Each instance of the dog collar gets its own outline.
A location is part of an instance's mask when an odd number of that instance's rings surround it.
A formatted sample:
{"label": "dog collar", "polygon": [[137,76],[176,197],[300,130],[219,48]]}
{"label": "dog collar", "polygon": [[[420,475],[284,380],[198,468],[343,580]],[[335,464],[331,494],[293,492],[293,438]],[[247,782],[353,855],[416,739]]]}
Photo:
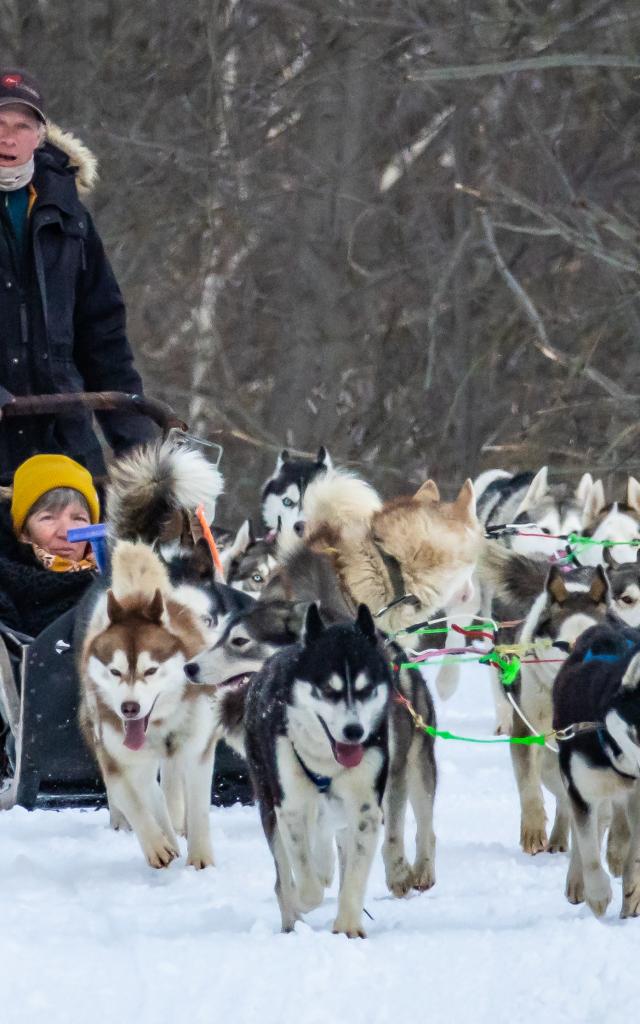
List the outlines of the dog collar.
{"label": "dog collar", "polygon": [[316,787],[320,793],[325,793],[329,790],[332,781],[331,777],[321,775],[312,771],[305,763],[295,748],[294,746],[293,749],[294,753],[298,761],[304,772],[309,779]]}

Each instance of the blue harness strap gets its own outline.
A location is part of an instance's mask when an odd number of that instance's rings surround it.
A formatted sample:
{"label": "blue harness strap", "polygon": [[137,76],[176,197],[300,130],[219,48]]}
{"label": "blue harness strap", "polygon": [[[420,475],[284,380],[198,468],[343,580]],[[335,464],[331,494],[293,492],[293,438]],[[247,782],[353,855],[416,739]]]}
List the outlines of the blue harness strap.
{"label": "blue harness strap", "polygon": [[304,762],[294,747],[293,746],[294,753],[305,774],[316,787],[320,793],[325,793],[329,790],[332,781],[331,777],[321,775],[310,770]]}
{"label": "blue harness strap", "polygon": [[631,648],[635,646],[633,642],[629,638],[625,638],[625,642],[626,650],[618,653],[594,653],[590,647],[582,659],[583,663],[588,663],[592,661],[598,661],[606,663],[615,663],[625,656]]}

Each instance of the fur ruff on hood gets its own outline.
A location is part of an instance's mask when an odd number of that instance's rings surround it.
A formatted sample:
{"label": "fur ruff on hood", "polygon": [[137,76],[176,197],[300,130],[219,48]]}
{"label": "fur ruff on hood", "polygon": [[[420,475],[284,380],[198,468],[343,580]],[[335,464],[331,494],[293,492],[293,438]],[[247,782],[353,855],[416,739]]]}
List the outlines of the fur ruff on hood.
{"label": "fur ruff on hood", "polygon": [[81,195],[85,195],[92,191],[98,180],[98,162],[94,154],[75,136],[70,132],[62,129],[53,122],[48,122],[46,128],[46,140],[68,156],[70,168],[75,172],[78,191]]}

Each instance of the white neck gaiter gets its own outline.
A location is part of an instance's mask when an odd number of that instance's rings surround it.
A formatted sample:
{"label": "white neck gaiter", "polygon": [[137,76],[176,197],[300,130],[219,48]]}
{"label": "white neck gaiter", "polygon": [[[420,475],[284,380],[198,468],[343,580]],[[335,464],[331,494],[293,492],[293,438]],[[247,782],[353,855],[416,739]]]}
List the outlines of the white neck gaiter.
{"label": "white neck gaiter", "polygon": [[34,158],[32,157],[28,162],[22,165],[14,167],[0,167],[0,191],[13,191],[22,188],[30,182],[33,176],[34,170]]}

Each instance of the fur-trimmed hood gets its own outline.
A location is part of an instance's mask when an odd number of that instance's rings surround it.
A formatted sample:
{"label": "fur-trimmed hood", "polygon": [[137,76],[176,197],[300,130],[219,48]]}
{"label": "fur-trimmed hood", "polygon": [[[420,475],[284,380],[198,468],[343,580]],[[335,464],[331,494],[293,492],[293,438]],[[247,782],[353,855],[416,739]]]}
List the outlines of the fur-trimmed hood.
{"label": "fur-trimmed hood", "polygon": [[98,181],[98,162],[94,154],[75,136],[71,132],[64,130],[52,122],[48,122],[46,128],[46,142],[53,146],[67,156],[69,169],[75,173],[78,191],[81,195],[85,195],[92,191]]}

